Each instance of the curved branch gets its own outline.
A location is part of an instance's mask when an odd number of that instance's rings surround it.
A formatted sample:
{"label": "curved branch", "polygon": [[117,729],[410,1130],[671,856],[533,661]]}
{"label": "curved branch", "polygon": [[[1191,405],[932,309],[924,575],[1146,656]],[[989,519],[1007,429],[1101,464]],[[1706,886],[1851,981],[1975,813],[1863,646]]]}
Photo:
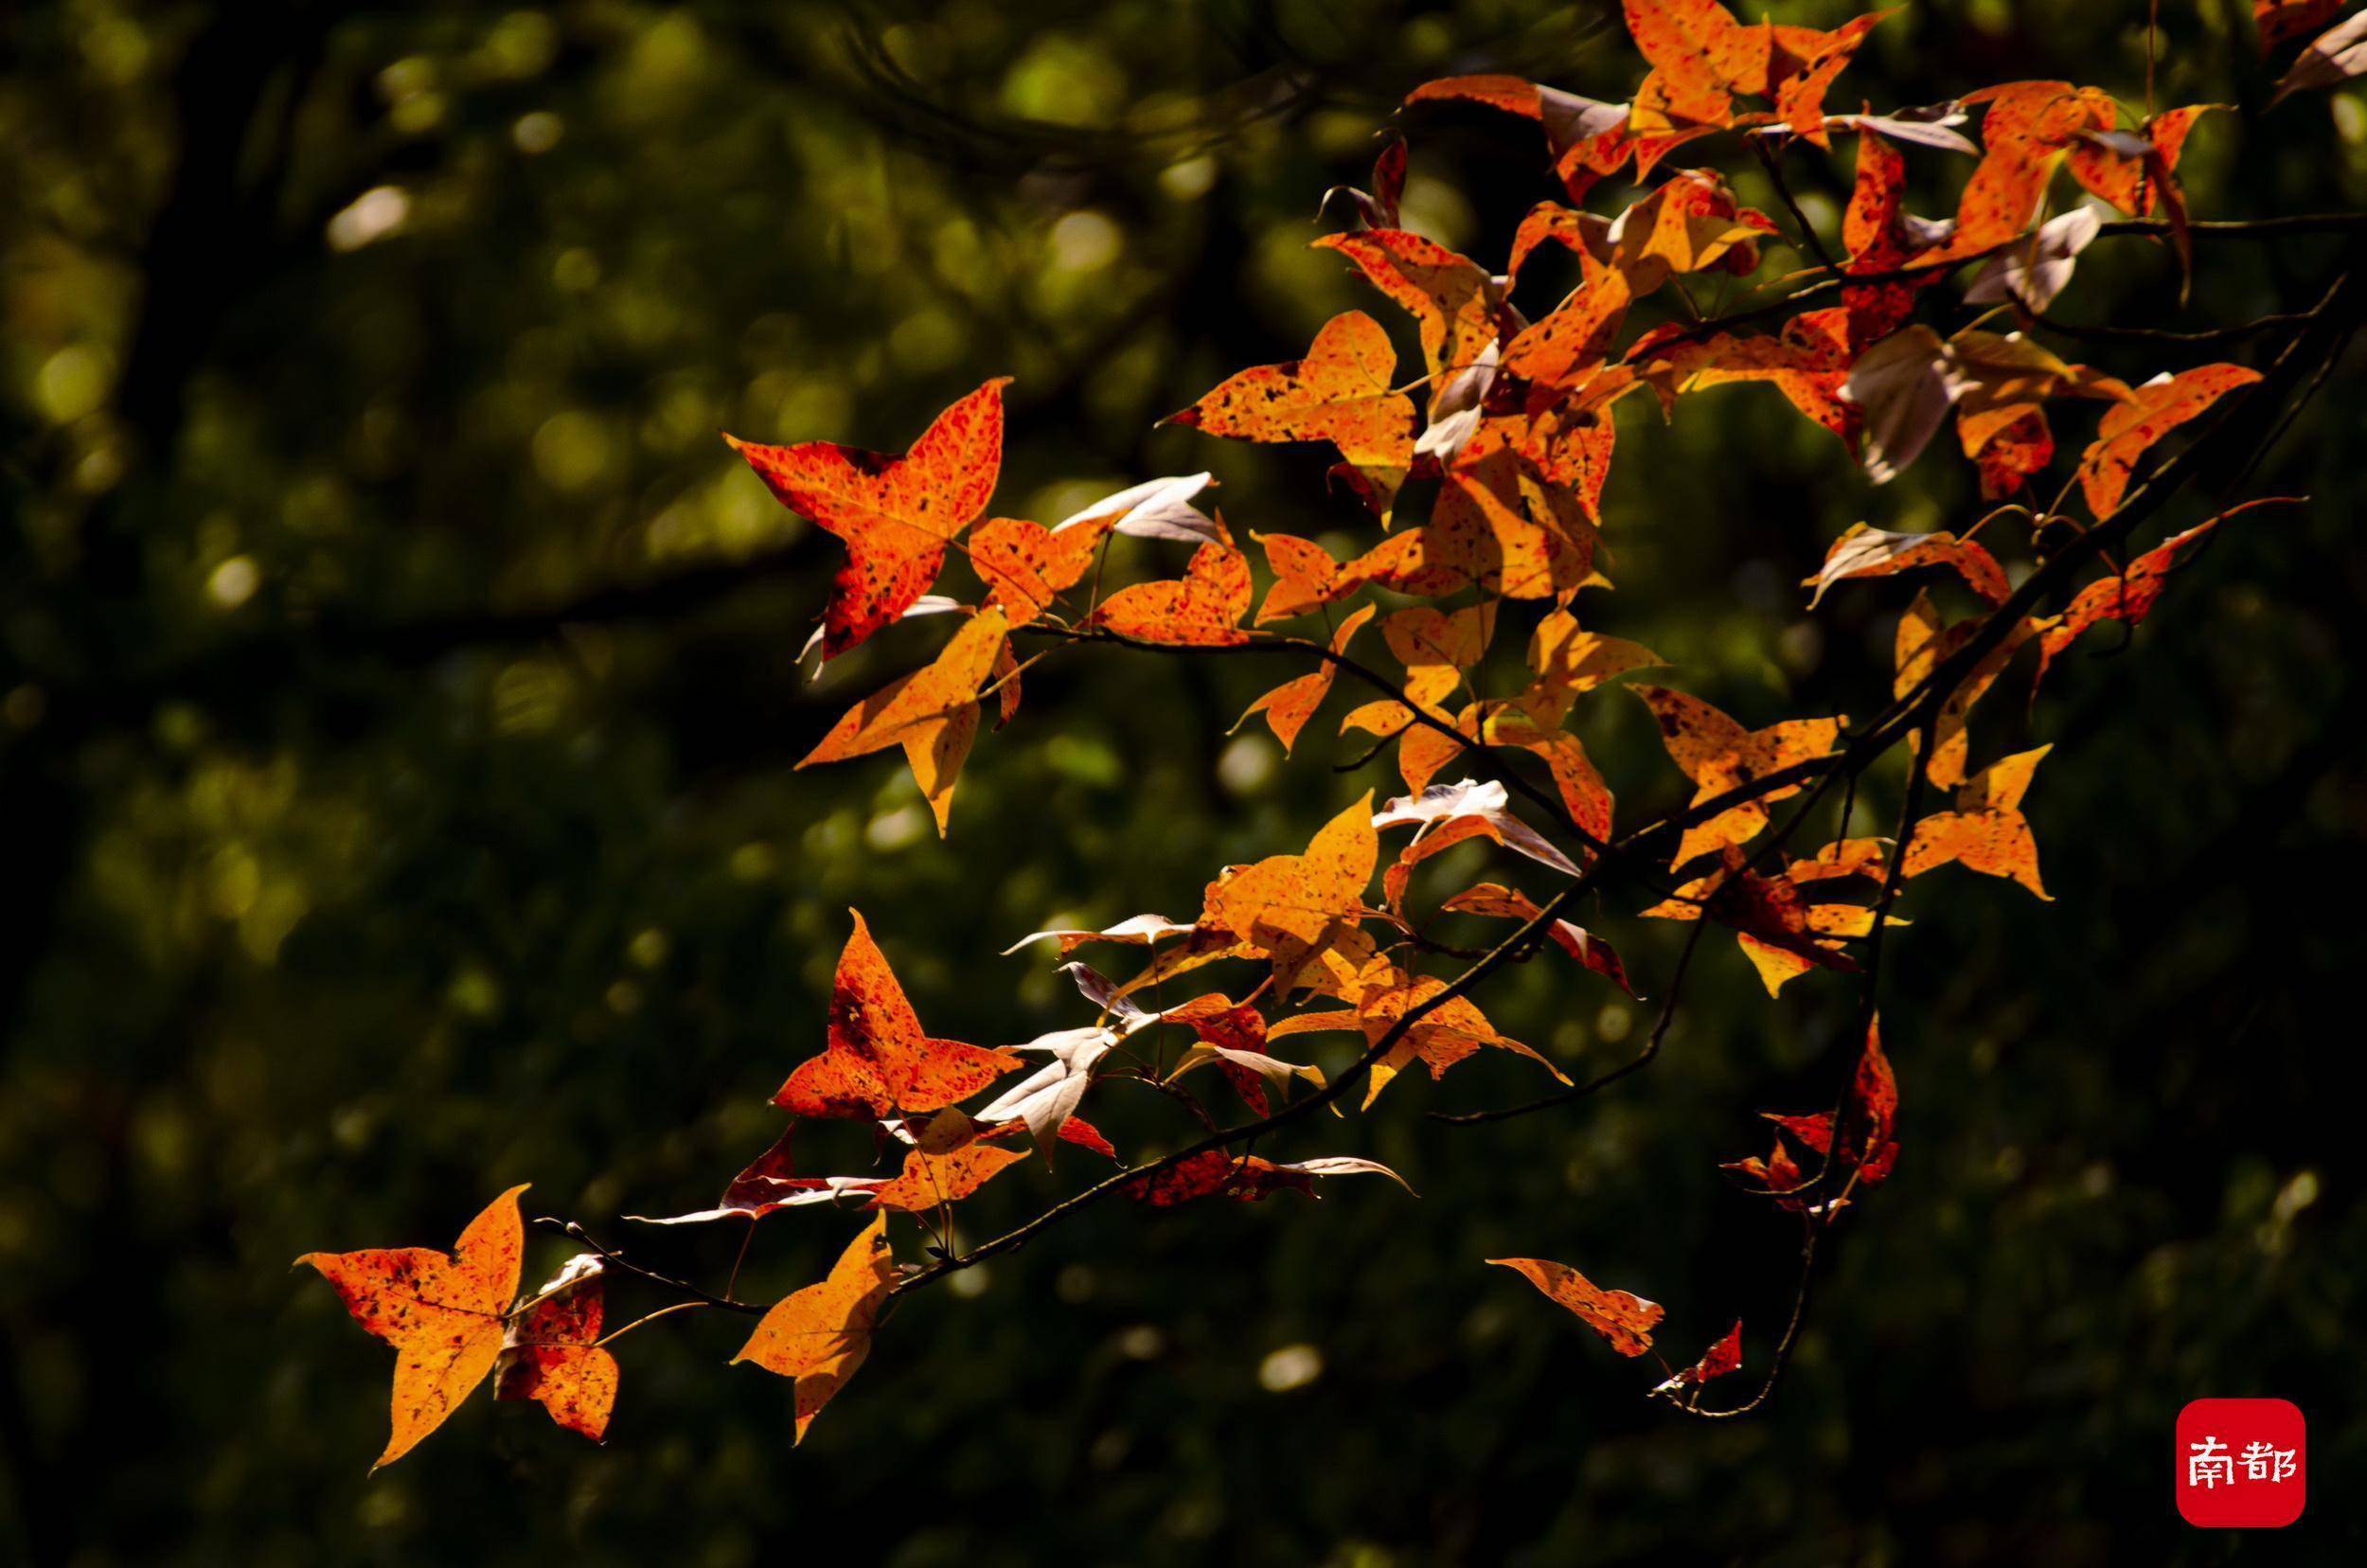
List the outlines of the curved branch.
{"label": "curved branch", "polygon": [[1012,1230],[912,1274],[896,1286],[892,1294],[899,1297],[1023,1245],[1045,1229],[1129,1185],[1200,1155],[1259,1137],[1342,1098],[1424,1018],[1471,990],[1484,978],[1541,939],[1558,915],[1587,890],[1593,877],[1591,872],[1548,900],[1537,915],[1432,996],[1405,1010],[1352,1064],[1322,1089],[1258,1120],[1216,1132],[1166,1155],[1121,1170],[1075,1194]]}

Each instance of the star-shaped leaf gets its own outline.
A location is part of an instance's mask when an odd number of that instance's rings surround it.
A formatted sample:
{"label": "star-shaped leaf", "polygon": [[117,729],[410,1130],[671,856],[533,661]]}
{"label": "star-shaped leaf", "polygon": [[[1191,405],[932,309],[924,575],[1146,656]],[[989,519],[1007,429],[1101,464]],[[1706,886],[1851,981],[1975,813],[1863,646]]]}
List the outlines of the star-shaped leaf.
{"label": "star-shaped leaf", "polygon": [[1002,389],[1008,378],[998,378],[944,410],[906,453],[898,457],[825,441],[773,447],[726,437],[784,504],[846,543],[849,558],[837,576],[826,614],[823,656],[826,661],[854,647],[898,616],[934,582],[948,544],[977,518],[991,497],[1001,464],[1004,426]]}
{"label": "star-shaped leaf", "polygon": [[935,1111],[970,1096],[1023,1063],[1009,1053],[926,1036],[913,1008],[858,910],[853,912],[854,930],[841,955],[834,979],[825,1052],[799,1064],[774,1096],[774,1103],[802,1116],[879,1118]]}
{"label": "star-shaped leaf", "polygon": [[813,1419],[860,1367],[869,1353],[878,1314],[895,1285],[896,1272],[885,1232],[886,1217],[883,1213],[849,1243],[824,1280],[783,1298],[768,1310],[733,1363],[749,1362],[794,1381],[794,1442],[801,1443]]}
{"label": "star-shaped leaf", "polygon": [[372,1469],[394,1462],[437,1427],[492,1369],[504,1346],[505,1314],[516,1294],[525,1240],[517,1202],[523,1184],[495,1198],[463,1231],[452,1254],[416,1247],[304,1255],[294,1261],[314,1268],[334,1286],[355,1321],[398,1349],[393,1386],[391,1436]]}

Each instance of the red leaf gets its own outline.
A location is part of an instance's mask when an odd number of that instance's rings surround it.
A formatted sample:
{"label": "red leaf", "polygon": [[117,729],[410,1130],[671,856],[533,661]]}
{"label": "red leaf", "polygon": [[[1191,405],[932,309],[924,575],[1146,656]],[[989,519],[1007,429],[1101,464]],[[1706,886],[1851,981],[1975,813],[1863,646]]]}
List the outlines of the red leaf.
{"label": "red leaf", "polygon": [[1730,1330],[1708,1348],[1699,1362],[1676,1374],[1654,1392],[1659,1392],[1684,1386],[1699,1387],[1711,1380],[1737,1370],[1741,1363],[1740,1337],[1743,1324],[1738,1318]]}
{"label": "red leaf", "polygon": [[855,928],[841,956],[833,985],[826,1050],[794,1069],[774,1097],[774,1103],[802,1116],[881,1118],[937,1110],[968,1096],[1023,1063],[1009,1053],[927,1036],[859,911],[854,914]]}
{"label": "red leaf", "polygon": [[933,584],[942,564],[946,544],[975,520],[991,497],[1000,469],[1004,429],[1002,392],[1007,379],[999,377],[942,412],[904,455],[892,456],[826,441],[770,447],[725,437],[784,504],[846,543],[849,557],[836,579],[826,615],[823,656],[826,661],[855,646],[896,618]]}

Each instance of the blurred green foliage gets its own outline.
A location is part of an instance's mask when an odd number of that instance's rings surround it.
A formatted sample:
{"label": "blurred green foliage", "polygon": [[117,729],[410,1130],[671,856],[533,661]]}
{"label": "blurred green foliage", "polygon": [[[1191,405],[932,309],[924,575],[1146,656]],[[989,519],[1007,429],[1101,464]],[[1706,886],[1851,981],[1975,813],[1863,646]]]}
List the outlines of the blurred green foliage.
{"label": "blurred green foliage", "polygon": [[[1294,356],[1327,314],[1372,300],[1308,241],[1317,193],[1360,175],[1391,103],[1432,75],[1501,68],[1617,98],[1634,81],[1610,5],[1326,0],[828,6],[570,0],[538,9],[28,0],[0,15],[0,735],[8,924],[0,935],[0,1549],[73,1563],[752,1562],[1914,1562],[2224,1560],[2235,1548],[2176,1523],[2166,1473],[2174,1412],[2198,1395],[2291,1396],[2311,1417],[2313,1511],[2277,1545],[2327,1561],[2358,1553],[2367,1236],[2342,1095],[2359,930],[2343,892],[2367,857],[2357,385],[2338,383],[2271,455],[2261,484],[2315,501],[2231,526],[2124,657],[2076,657],[2028,722],[2059,747],[2029,801],[2056,904],[1952,872],[1917,890],[1884,1006],[1905,1099],[1900,1173],[1843,1228],[1792,1375],[1760,1419],[1711,1428],[1645,1403],[1645,1380],[1481,1257],[1543,1254],[1666,1302],[1678,1353],[1745,1317],[1755,1366],[1789,1304],[1793,1235],[1715,1171],[1762,1139],[1753,1111],[1824,1098],[1850,989],[1812,975],[1771,1005],[1723,940],[1656,1069],[1574,1113],[1463,1131],[1421,1119],[1533,1092],[1518,1061],[1475,1062],[1289,1146],[1385,1158],[1414,1181],[1150,1217],[1112,1204],[901,1307],[859,1381],[792,1456],[786,1387],[724,1361],[745,1326],[695,1314],[635,1336],[605,1450],[485,1400],[375,1480],[387,1359],[289,1258],[311,1247],[442,1243],[503,1185],[615,1238],[614,1214],[702,1206],[775,1129],[762,1097],[818,1041],[828,968],[860,903],[934,1029],[994,1043],[1084,1021],[1047,960],[995,950],[1055,920],[1188,912],[1216,866],[1289,847],[1387,767],[1338,777],[1319,723],[1293,765],[1230,721],[1274,672],[1248,662],[1059,657],[1031,674],[1020,721],[980,741],[943,846],[893,759],[789,772],[836,712],[936,644],[923,622],[808,678],[792,665],[836,555],[733,461],[715,432],[900,447],[936,408],[992,373],[1018,377],[999,512],[1047,518],[1138,477],[1214,467],[1236,527],[1355,532],[1312,456],[1151,428],[1234,367]],[[1793,586],[1851,521],[1915,528],[1967,515],[1963,466],[1936,452],[1888,491],[1763,388],[1697,397],[1670,428],[1627,409],[1608,528],[1620,590],[1593,612],[1746,719],[1878,706],[1897,584],[1850,589],[1811,623]],[[1834,100],[1922,103],[2009,77],[2068,75],[2141,97],[2145,6],[1928,0],[1878,28]],[[2346,209],[2367,189],[2367,107],[2354,91],[2203,126],[2185,168],[2200,215]],[[2151,247],[2098,246],[2062,309],[2078,319],[2206,324],[2301,305],[2330,265],[2324,242],[2206,249],[2190,313]],[[1547,187],[1526,126],[1451,111],[1416,124],[1409,221],[1486,257]],[[1632,1049],[1636,1012],[1573,971],[1532,964],[1487,993],[1499,1024],[1583,1070]],[[2162,6],[2161,100],[2263,100],[2244,6]],[[1636,821],[1680,789],[1636,712],[1606,701],[1586,734]],[[851,1226],[808,1210],[761,1228],[745,1282],[759,1296],[812,1279]],[[1001,1229],[1083,1175],[1076,1152],[983,1193],[968,1234]],[[1173,1106],[1112,1089],[1093,1114],[1130,1150],[1179,1139]],[[736,1235],[632,1238],[665,1265],[720,1278]],[[1599,922],[1655,990],[1675,939],[1611,913]],[[1790,156],[1810,213],[1837,213],[1847,164]],[[862,1169],[868,1140],[836,1128],[806,1144],[818,1167]],[[1783,0],[1777,17],[1827,26],[1857,7]],[[1931,211],[1962,168],[1916,157]],[[2110,349],[2097,364],[2150,375],[2161,356]]]}

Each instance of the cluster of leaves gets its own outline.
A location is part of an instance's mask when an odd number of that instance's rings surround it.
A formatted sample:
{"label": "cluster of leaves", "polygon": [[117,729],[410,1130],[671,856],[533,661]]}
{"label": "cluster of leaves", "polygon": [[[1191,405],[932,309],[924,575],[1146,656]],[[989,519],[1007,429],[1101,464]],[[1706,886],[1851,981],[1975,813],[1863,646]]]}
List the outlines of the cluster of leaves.
{"label": "cluster of leaves", "polygon": [[[1668,1029],[1698,939],[1713,924],[1730,931],[1772,996],[1813,969],[1857,976],[1861,1009],[1827,1111],[1776,1114],[1772,1149],[1727,1167],[1804,1231],[1800,1306],[1820,1237],[1895,1167],[1899,1091],[1875,1012],[1880,950],[1906,882],[1950,864],[2046,895],[2024,800],[2047,744],[1975,761],[1971,713],[2026,648],[2032,700],[2055,661],[2091,628],[2145,620],[2173,572],[2233,509],[2124,561],[2114,554],[2186,474],[2161,448],[2264,380],[2241,363],[2193,365],[2136,384],[2062,357],[2038,340],[2086,246],[2109,234],[2161,244],[2184,275],[2199,233],[2177,177],[2187,135],[2212,104],[2133,115],[2104,89],[2054,80],[2002,83],[1942,105],[1828,114],[1826,98],[1884,12],[1830,31],[1741,22],[1712,0],[1626,0],[1628,25],[1648,70],[1627,104],[1502,76],[1454,77],[1414,91],[1410,107],[1475,106],[1535,122],[1561,193],[1523,219],[1498,271],[1400,224],[1408,146],[1393,135],[1366,190],[1345,192],[1352,228],[1319,239],[1413,321],[1420,364],[1402,367],[1388,330],[1361,311],[1329,320],[1300,359],[1238,372],[1168,421],[1233,440],[1328,445],[1333,482],[1374,537],[1344,561],[1308,537],[1252,532],[1256,560],[1204,498],[1208,473],[1149,480],[1053,524],[990,515],[1005,440],[1001,381],[961,398],[898,456],[818,442],[733,445],[781,502],[845,543],[812,652],[828,662],[906,616],[946,616],[953,630],[934,657],[851,707],[799,767],[899,748],[942,832],[982,721],[1012,722],[1033,663],[1079,645],[1285,657],[1302,666],[1248,708],[1290,751],[1344,676],[1363,689],[1339,724],[1394,751],[1403,796],[1349,803],[1300,849],[1218,870],[1192,915],[1032,933],[1013,948],[1054,942],[1093,1019],[1022,1044],[991,1049],[928,1035],[860,915],[838,965],[824,1051],[796,1066],[773,1098],[791,1125],[707,1209],[648,1223],[756,1222],[783,1208],[859,1209],[872,1216],[825,1278],[764,1309],[657,1274],[597,1243],[521,1301],[517,1190],[497,1199],[448,1256],[418,1249],[308,1255],[366,1327],[398,1346],[391,1461],[484,1379],[597,1438],[618,1375],[600,1331],[605,1281],[619,1274],[759,1319],[739,1358],[793,1381],[798,1436],[858,1368],[892,1299],[1012,1247],[1089,1202],[1250,1201],[1385,1167],[1347,1157],[1277,1163],[1245,1151],[1261,1133],[1360,1092],[1363,1106],[1416,1063],[1433,1078],[1488,1049],[1526,1059],[1561,1088],[1478,1121],[1568,1102],[1645,1064]],[[1665,661],[1583,623],[1581,596],[1611,588],[1599,526],[1618,437],[1612,411],[1634,393],[1667,419],[1695,392],[1761,383],[1849,449],[1877,485],[1916,461],[1949,422],[1990,510],[1958,531],[1894,532],[1860,524],[1834,542],[1807,598],[1909,573],[1927,579],[1898,620],[1892,704],[1860,723],[1828,714],[1751,729],[1695,694],[1628,679]],[[1582,1085],[1491,1023],[1470,994],[1497,968],[1555,949],[1584,973],[1570,984],[1636,992],[1611,942],[1564,918],[1581,896],[1631,887],[1648,891],[1637,916],[1693,925],[1640,1055]],[[1683,808],[1628,830],[1576,726],[1604,703],[1640,703],[1694,794]],[[1060,1147],[1116,1166],[1008,1235],[957,1251],[951,1211],[1005,1171]],[[1649,1353],[1662,1307],[1543,1258],[1501,1258],[1628,1357]],[[1149,1080],[1187,1110],[1205,1136],[1130,1165],[1082,1112],[1116,1078]],[[1824,796],[1902,746],[1909,775],[1895,831],[1793,845]],[[901,1162],[894,1176],[800,1173],[791,1149],[800,1121],[863,1121]],[[1765,1399],[1801,1326],[1797,1306],[1750,1400],[1704,1411],[1702,1385],[1744,1364],[1741,1323],[1651,1391],[1698,1415],[1735,1415]],[[1854,157],[1836,255],[1789,197],[1782,156]],[[1420,866],[1476,839],[1552,888],[1541,898],[1498,879],[1415,899]],[[2366,12],[2305,46],[2280,91],[2323,85],[2367,70]],[[1680,150],[1714,142],[1757,157],[1791,221],[1748,206],[1717,169],[1671,165]],[[1174,576],[1104,586],[1116,536],[1190,547]],[[1779,248],[1803,263],[1767,302],[1704,313],[1694,293],[1757,277]],[[1908,211],[1909,165],[1971,159],[1951,213]],[[1548,246],[1569,254],[1577,284],[1534,316],[1516,300],[1524,269]],[[2261,0],[2264,47],[2327,25],[2338,6]],[[1428,935],[1446,913],[1503,921],[1497,946],[1463,953]],[[1327,1076],[1293,1040],[1335,1032],[1363,1042],[1349,1069]],[[1162,1007],[1169,986],[1218,964],[1242,965],[1240,985]],[[1518,687],[1484,691],[1482,664],[1499,642],[1525,647]],[[930,1236],[930,1262],[897,1263],[887,1227],[899,1214]],[[1143,953],[1117,980],[1071,956],[1092,943]],[[2056,428],[2093,414],[2092,435],[2058,465]],[[1218,1079],[1250,1118],[1227,1125],[1201,1088]],[[1608,213],[1581,204],[1624,182],[1635,194]],[[2050,215],[2064,172],[2086,199]],[[940,593],[953,554],[973,581]]]}

